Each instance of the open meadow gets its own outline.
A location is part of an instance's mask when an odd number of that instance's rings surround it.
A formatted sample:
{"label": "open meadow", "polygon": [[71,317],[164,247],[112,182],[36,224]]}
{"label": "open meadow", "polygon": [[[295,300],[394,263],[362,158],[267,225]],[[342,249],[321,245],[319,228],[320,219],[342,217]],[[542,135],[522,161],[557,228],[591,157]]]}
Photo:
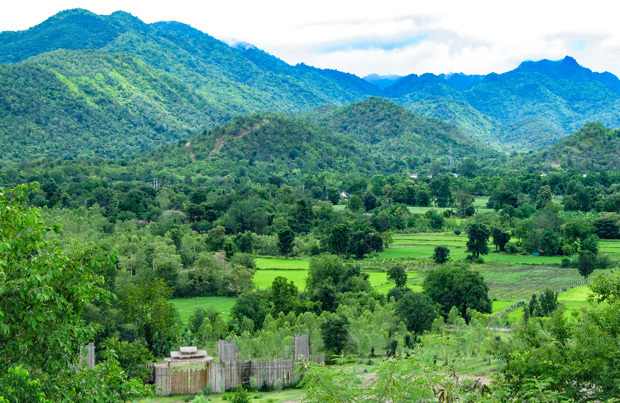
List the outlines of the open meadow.
{"label": "open meadow", "polygon": [[201,308],[205,310],[212,308],[216,311],[221,313],[226,316],[229,315],[236,299],[232,297],[223,297],[213,296],[211,297],[178,298],[176,298],[171,300],[179,312],[181,320],[186,323],[196,309]]}
{"label": "open meadow", "polygon": [[[583,285],[583,279],[575,268],[560,268],[561,256],[552,256],[514,255],[492,252],[483,256],[484,263],[472,265],[483,275],[489,287],[489,296],[492,301],[494,314],[500,314],[520,302],[528,301],[534,293],[538,295],[548,287],[560,294],[560,299],[569,311],[586,305],[587,288]],[[467,237],[463,234],[457,236],[452,233],[420,233],[412,234],[394,235],[390,248],[367,260],[372,262],[374,270],[370,270],[363,264],[363,272],[368,275],[371,286],[377,291],[385,294],[396,284],[387,277],[386,270],[388,266],[400,261],[407,267],[408,285],[415,292],[423,291],[422,282],[435,246],[447,246],[450,250],[450,257],[454,260],[462,260],[467,256],[466,247]],[[302,292],[305,288],[310,258],[274,258],[261,256],[255,258],[257,269],[253,279],[257,289],[262,290],[269,288],[276,277],[281,276],[293,282]],[[211,308],[228,316],[236,298],[229,297],[202,297],[200,298],[176,299],[172,300],[180,313],[182,319],[185,323],[196,308],[206,309]],[[620,258],[620,240],[600,240],[600,251],[614,258]],[[521,317],[521,308],[509,314],[511,321]],[[489,245],[490,252],[494,250],[494,245]],[[425,263],[419,265],[415,262]]]}

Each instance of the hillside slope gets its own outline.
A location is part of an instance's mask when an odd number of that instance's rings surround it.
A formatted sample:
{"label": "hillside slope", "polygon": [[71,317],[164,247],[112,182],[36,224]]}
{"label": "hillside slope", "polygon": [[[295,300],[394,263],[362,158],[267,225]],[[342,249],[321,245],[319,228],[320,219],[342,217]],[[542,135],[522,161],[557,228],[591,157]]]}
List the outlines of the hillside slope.
{"label": "hillside slope", "polygon": [[612,130],[597,122],[590,122],[574,133],[564,138],[560,142],[533,156],[530,162],[565,169],[570,169],[583,174],[606,171],[620,170],[620,129]]}
{"label": "hillside slope", "polygon": [[152,149],[160,144],[189,136],[204,127],[214,126],[229,119],[228,113],[178,80],[154,70],[140,59],[124,54],[113,54],[94,51],[79,51],[59,50],[30,58],[22,63],[0,65],[0,127],[0,154],[3,159],[31,160],[42,157],[56,157],[64,159],[103,157],[111,158],[135,154]]}
{"label": "hillside slope", "polygon": [[612,128],[620,128],[620,80],[612,74],[591,72],[569,57],[559,61],[524,62],[517,69],[503,74],[475,75],[456,74],[444,75],[425,74],[386,79],[370,76],[365,80],[351,74],[299,64],[294,67],[248,44],[230,46],[200,31],[179,22],[145,23],[125,12],[97,15],[85,10],[76,9],[61,12],[29,30],[0,33],[0,83],[8,96],[0,101],[0,139],[3,149],[0,159],[29,159],[44,156],[67,158],[88,156],[119,157],[151,149],[162,142],[173,142],[205,128],[209,129],[238,115],[267,112],[305,112],[323,105],[344,106],[376,95],[388,98],[422,115],[449,121],[465,133],[499,149],[522,151],[538,150],[556,142],[593,120]]}

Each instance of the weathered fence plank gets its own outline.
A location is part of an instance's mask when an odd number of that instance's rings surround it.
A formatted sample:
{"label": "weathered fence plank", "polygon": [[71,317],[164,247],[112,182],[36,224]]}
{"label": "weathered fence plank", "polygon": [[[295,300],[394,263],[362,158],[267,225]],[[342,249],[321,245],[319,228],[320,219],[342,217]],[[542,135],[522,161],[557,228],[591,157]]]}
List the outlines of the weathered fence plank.
{"label": "weathered fence plank", "polygon": [[171,391],[172,394],[189,394],[189,371],[185,370],[172,370],[171,373],[172,384]]}
{"label": "weathered fence plank", "polygon": [[155,366],[155,380],[156,390],[157,396],[167,396],[172,393],[171,378],[171,370],[170,365],[166,366]]}

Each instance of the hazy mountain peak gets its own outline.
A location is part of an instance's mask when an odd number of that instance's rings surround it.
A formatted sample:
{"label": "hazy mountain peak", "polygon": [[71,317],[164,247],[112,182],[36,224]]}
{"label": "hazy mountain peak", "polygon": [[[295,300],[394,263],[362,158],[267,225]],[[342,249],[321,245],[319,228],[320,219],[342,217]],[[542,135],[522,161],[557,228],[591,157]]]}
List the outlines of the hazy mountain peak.
{"label": "hazy mountain peak", "polygon": [[560,79],[564,78],[577,79],[591,79],[594,73],[589,69],[582,66],[573,58],[569,56],[567,56],[561,60],[555,61],[545,59],[538,61],[526,61],[521,63],[517,69],[513,70],[515,72],[534,72],[544,74],[551,77]]}

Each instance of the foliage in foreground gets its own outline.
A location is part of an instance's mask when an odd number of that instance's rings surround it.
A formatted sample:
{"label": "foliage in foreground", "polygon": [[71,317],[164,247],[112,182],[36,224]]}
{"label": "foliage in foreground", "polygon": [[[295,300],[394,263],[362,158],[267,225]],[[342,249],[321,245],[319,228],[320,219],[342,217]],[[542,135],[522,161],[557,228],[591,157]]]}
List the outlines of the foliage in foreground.
{"label": "foliage in foreground", "polygon": [[81,317],[85,307],[97,300],[108,298],[109,293],[101,287],[102,279],[93,271],[105,264],[105,259],[98,251],[76,252],[70,255],[45,238],[45,234],[54,229],[42,225],[37,209],[26,207],[24,194],[30,186],[19,186],[15,189],[6,191],[0,188],[0,401],[3,395],[10,401],[68,401],[83,402],[90,401],[121,402],[150,393],[140,380],[128,380],[113,353],[93,370],[82,369],[79,362],[80,347],[91,341],[95,333],[94,327],[85,323]]}
{"label": "foliage in foreground", "polygon": [[562,309],[556,310],[549,320],[531,319],[518,328],[510,341],[497,343],[497,355],[506,362],[499,384],[514,396],[522,396],[528,391],[527,382],[531,378],[543,379],[545,383],[545,390],[575,401],[603,401],[620,395],[620,353],[617,348],[620,338],[619,334],[620,324],[620,270],[609,274],[598,274],[589,285],[593,293],[590,299],[594,304],[586,309],[575,313],[573,318],[566,318]]}

